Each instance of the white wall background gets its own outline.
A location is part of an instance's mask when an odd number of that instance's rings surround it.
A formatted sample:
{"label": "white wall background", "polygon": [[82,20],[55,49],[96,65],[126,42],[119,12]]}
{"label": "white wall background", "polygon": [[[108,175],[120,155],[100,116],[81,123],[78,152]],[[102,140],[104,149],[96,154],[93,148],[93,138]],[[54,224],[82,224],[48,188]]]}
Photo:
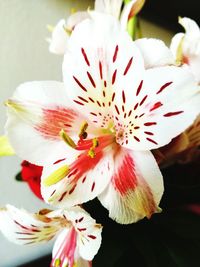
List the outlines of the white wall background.
{"label": "white wall background", "polygon": [[[49,34],[46,28],[47,24],[55,25],[60,18],[65,18],[69,15],[72,8],[78,10],[85,9],[90,5],[92,8],[92,1],[86,0],[28,0],[0,0],[0,134],[3,134],[3,128],[6,118],[5,108],[2,102],[11,96],[16,86],[25,81],[38,80],[62,80],[61,69],[62,57],[53,55],[48,52],[48,45],[45,39]],[[33,211],[35,211],[44,206],[42,202],[32,195],[25,183],[19,183],[14,180],[14,176],[19,170],[20,159],[16,157],[0,158],[0,207],[8,203]],[[27,247],[22,247],[9,243],[0,233],[0,267],[13,267],[30,260],[41,256],[50,252],[52,244]],[[163,30],[152,24],[142,21],[142,25],[144,36],[148,36],[159,37],[168,42],[172,34]]]}

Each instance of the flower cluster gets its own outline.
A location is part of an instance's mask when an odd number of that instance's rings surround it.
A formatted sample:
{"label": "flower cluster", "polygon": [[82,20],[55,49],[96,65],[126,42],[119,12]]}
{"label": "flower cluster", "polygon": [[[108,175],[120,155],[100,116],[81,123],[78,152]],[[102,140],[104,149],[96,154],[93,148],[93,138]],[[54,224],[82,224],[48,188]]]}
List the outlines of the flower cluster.
{"label": "flower cluster", "polygon": [[141,38],[133,41],[126,29],[130,19],[138,13],[144,3],[142,0],[134,0],[124,5],[121,13],[122,0],[108,1],[96,0],[94,10],[74,13],[67,21],[61,20],[53,30],[49,48],[52,53],[63,54],[63,82],[51,81],[37,81],[24,83],[18,87],[12,97],[6,103],[8,110],[8,119],[6,125],[6,134],[16,154],[28,162],[23,163],[23,169],[30,179],[32,173],[39,172],[36,176],[41,178],[41,192],[43,200],[58,210],[43,210],[35,214],[31,214],[8,205],[0,211],[0,229],[5,236],[16,243],[25,244],[48,241],[58,234],[53,251],[52,266],[91,266],[91,261],[100,247],[102,227],[83,210],[80,205],[97,197],[101,203],[109,212],[109,217],[121,224],[130,224],[161,211],[159,204],[164,190],[162,174],[159,166],[170,164],[175,161],[189,161],[198,154],[200,121],[198,116],[200,103],[199,85],[200,79],[200,31],[195,22],[187,18],[180,19],[180,23],[185,27],[186,32],[175,35],[169,49],[161,40]]}

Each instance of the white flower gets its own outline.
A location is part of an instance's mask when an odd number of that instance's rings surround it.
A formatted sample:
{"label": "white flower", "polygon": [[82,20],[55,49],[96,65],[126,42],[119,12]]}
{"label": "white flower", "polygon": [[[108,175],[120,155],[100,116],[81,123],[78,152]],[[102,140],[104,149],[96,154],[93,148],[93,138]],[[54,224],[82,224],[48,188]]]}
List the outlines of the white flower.
{"label": "white flower", "polygon": [[53,249],[51,266],[58,266],[62,267],[66,266],[73,267],[75,266],[80,267],[91,267],[90,262],[96,254],[101,244],[101,233],[102,229],[101,225],[96,224],[95,220],[90,217],[89,214],[79,207],[75,207],[68,210],[64,209],[55,211],[43,210],[36,214],[31,214],[23,210],[18,209],[8,204],[5,208],[0,210],[0,231],[11,241],[17,244],[26,245],[44,242],[47,242],[56,236],[57,238]]}
{"label": "white flower", "polygon": [[12,99],[7,102],[9,108],[8,119],[6,129],[11,144],[19,156],[33,163],[44,166],[42,178],[42,191],[44,199],[51,204],[61,207],[70,207],[90,200],[98,196],[101,202],[109,211],[110,217],[121,223],[132,223],[146,216],[149,218],[153,213],[159,211],[158,206],[163,193],[163,180],[158,166],[150,150],[164,146],[190,126],[198,114],[200,101],[199,90],[190,72],[182,68],[171,66],[157,67],[145,69],[143,58],[139,50],[128,34],[121,27],[118,21],[110,15],[96,14],[92,18],[84,21],[75,27],[68,44],[68,49],[65,55],[63,66],[64,84],[51,81],[26,83],[18,87]]}
{"label": "white flower", "polygon": [[184,33],[179,33],[174,36],[171,42],[171,46],[170,47],[178,63],[185,64],[185,66],[188,66],[190,70],[194,75],[198,83],[200,83],[200,29],[196,23],[196,22],[188,18],[184,17],[179,19],[179,23],[184,27],[186,32]]}

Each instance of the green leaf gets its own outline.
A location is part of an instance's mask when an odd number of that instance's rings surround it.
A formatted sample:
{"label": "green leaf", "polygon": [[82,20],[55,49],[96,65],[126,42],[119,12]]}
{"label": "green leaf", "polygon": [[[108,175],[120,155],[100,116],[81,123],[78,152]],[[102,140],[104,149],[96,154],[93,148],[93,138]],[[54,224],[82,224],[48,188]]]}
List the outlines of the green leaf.
{"label": "green leaf", "polygon": [[10,156],[15,154],[15,153],[9,142],[7,137],[5,136],[0,136],[0,156]]}

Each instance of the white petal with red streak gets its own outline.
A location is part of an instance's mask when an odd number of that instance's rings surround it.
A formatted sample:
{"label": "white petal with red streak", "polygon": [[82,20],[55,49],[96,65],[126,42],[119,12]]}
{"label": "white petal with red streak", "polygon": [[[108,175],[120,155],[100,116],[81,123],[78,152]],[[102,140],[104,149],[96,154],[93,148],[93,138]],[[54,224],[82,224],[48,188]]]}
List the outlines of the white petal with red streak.
{"label": "white petal with red streak", "polygon": [[0,210],[0,229],[1,233],[12,242],[22,245],[35,243],[42,242],[46,242],[53,238],[61,228],[59,221],[46,220],[46,222],[40,220],[33,214],[29,213],[24,210],[13,207],[15,206],[7,205],[5,209]]}
{"label": "white petal with red streak", "polygon": [[86,211],[79,207],[75,207],[65,212],[66,217],[71,221],[76,230],[77,234],[77,241],[78,251],[80,255],[82,258],[91,261],[97,253],[101,244],[101,237],[102,227],[101,225],[96,223],[96,222]]}
{"label": "white petal with red streak", "polygon": [[120,223],[125,224],[136,222],[146,216],[149,217],[154,213],[159,211],[158,206],[164,190],[162,175],[156,162],[150,151],[140,152],[135,152],[123,149],[115,156],[115,170],[111,179],[111,182],[103,193],[99,197],[102,204],[108,209],[110,217]]}
{"label": "white petal with red streak", "polygon": [[126,90],[131,93],[138,84],[142,77],[144,71],[143,60],[138,49],[131,39],[127,32],[122,30],[118,21],[114,18],[108,15],[91,12],[91,19],[86,20],[77,25],[70,38],[67,54],[66,52],[63,65],[63,77],[67,88],[72,88],[68,91],[70,100],[74,101],[80,111],[85,114],[93,123],[99,127],[106,128],[112,119],[112,113],[111,109],[113,105],[115,94],[121,99],[122,90]]}
{"label": "white petal with red streak", "polygon": [[8,120],[6,126],[6,131],[10,142],[15,151],[20,157],[38,165],[44,165],[50,162],[53,162],[59,159],[65,158],[67,153],[73,154],[73,155],[78,153],[65,144],[59,135],[60,130],[63,129],[72,137],[76,135],[76,139],[80,130],[80,125],[85,121],[84,117],[79,115],[73,108],[66,94],[66,90],[63,84],[55,81],[47,81],[45,82],[29,82],[21,85],[17,88],[13,97],[11,100],[11,105],[17,105],[17,108],[13,107],[9,107],[8,112]]}
{"label": "white petal with red streak", "polygon": [[[170,142],[172,138],[173,138],[180,134],[192,124],[199,112],[200,100],[199,88],[197,86],[191,73],[184,68],[172,67],[164,67],[148,69],[145,73],[144,78],[138,87],[137,91],[133,89],[132,95],[125,92],[127,101],[126,104],[130,106],[130,98],[132,102],[131,116],[127,115],[125,120],[124,117],[126,111],[122,112],[120,109],[120,115],[118,115],[116,111],[115,116],[118,116],[118,121],[114,122],[122,124],[115,128],[120,133],[121,132],[122,138],[118,133],[117,142],[125,147],[136,150],[151,150],[162,146]],[[117,104],[119,106],[120,98]]]}
{"label": "white petal with red streak", "polygon": [[[94,198],[102,192],[108,183],[109,183],[113,167],[113,160],[111,152],[104,151],[98,154],[93,158],[87,155],[87,151],[78,158],[73,158],[70,154],[70,160],[60,162],[47,167],[44,167],[42,177],[42,185],[41,189],[42,195],[45,201],[56,206],[66,208],[64,207],[69,207],[86,202]],[[70,170],[68,175],[63,179],[55,184],[49,186],[45,186],[43,182],[47,177],[60,167],[68,164]]]}

